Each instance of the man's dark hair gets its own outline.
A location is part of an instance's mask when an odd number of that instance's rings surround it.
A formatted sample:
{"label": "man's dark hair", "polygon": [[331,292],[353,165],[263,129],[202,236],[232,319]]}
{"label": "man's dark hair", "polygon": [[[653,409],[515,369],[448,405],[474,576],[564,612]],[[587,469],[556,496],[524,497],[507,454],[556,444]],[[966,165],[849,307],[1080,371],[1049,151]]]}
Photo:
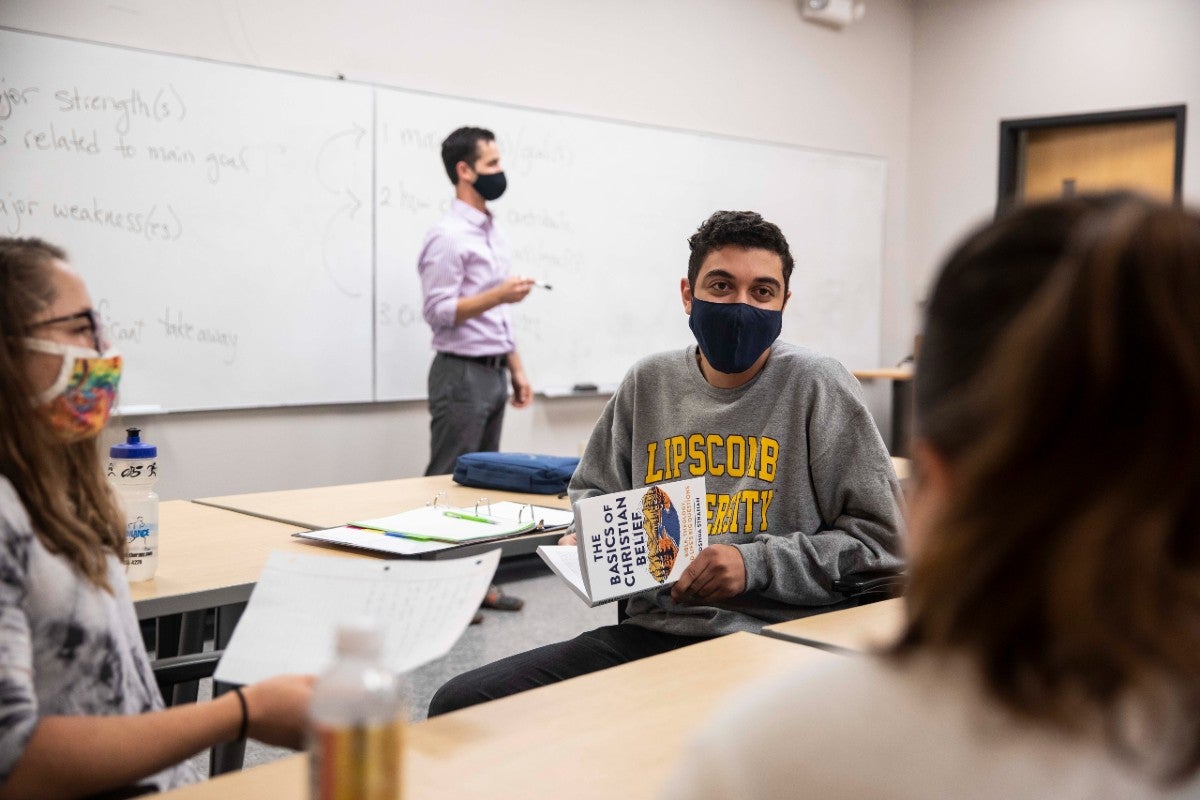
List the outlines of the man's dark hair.
{"label": "man's dark hair", "polygon": [[484,128],[465,126],[455,130],[443,141],[441,149],[442,160],[448,177],[452,184],[457,185],[457,162],[465,162],[473,167],[479,153],[479,141],[489,142],[496,140],[493,132]]}
{"label": "man's dark hair", "polygon": [[705,259],[712,251],[727,246],[764,249],[781,256],[785,294],[788,288],[794,263],[787,241],[779,227],[765,220],[758,213],[746,211],[717,211],[706,220],[688,240],[691,251],[688,267],[688,281],[693,290],[701,267]]}

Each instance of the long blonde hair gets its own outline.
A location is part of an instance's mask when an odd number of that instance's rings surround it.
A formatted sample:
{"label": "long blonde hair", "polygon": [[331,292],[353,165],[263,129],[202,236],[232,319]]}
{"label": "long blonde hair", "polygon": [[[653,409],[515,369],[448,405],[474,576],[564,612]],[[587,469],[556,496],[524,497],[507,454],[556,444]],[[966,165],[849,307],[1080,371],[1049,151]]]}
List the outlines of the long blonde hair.
{"label": "long blonde hair", "polygon": [[61,443],[36,412],[33,399],[37,395],[29,374],[29,352],[22,342],[37,314],[53,303],[52,260],[67,260],[64,250],[38,239],[0,238],[0,430],[0,473],[12,484],[31,519],[35,534],[47,549],[64,557],[91,583],[109,590],[106,555],[124,556],[126,546],[122,518],[113,495],[102,473],[96,439],[70,444]]}
{"label": "long blonde hair", "polygon": [[[1057,202],[1020,210],[973,236],[948,260],[931,298],[921,362],[918,366],[918,425],[925,440],[952,463],[951,496],[916,557],[908,596],[909,624],[894,654],[936,651],[964,653],[978,668],[984,687],[1012,712],[1069,730],[1098,719],[1112,748],[1164,783],[1192,778],[1200,769],[1200,215],[1124,196]],[[1003,331],[976,320],[1000,315],[1005,307],[1012,323]],[[1146,740],[1131,726],[1133,710],[1155,735]]]}

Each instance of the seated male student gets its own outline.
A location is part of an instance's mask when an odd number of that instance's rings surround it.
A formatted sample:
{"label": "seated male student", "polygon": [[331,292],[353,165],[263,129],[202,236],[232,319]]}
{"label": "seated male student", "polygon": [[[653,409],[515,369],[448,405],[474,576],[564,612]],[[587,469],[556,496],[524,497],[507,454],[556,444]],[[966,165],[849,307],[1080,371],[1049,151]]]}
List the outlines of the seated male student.
{"label": "seated male student", "polygon": [[734,696],[681,751],[683,759],[658,796],[675,800],[789,800],[803,794],[823,800],[1200,799],[1200,459],[1200,214],[1120,194],[1072,197],[1019,207],[971,234],[948,257],[930,293],[915,380],[914,485],[908,527],[912,566],[901,638],[875,656],[812,664]]}
{"label": "seated male student", "polygon": [[718,211],[691,236],[688,274],[680,286],[684,310],[698,345],[645,357],[630,370],[598,421],[570,487],[571,500],[689,477],[705,477],[710,543],[674,586],[630,598],[625,622],[592,630],[571,640],[531,650],[456,677],[436,692],[428,713],[433,716],[737,631],[757,631],[764,625],[803,616],[842,599],[830,586],[840,575],[901,566],[900,492],[892,464],[854,379],[838,361],[778,339],[794,261],[780,228],[753,212]]}

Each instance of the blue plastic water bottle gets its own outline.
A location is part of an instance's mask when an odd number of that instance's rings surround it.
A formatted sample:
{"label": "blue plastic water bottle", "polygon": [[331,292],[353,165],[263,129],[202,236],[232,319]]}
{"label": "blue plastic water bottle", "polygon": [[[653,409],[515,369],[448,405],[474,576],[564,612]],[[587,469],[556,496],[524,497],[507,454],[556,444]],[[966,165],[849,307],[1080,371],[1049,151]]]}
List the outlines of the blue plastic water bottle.
{"label": "blue plastic water bottle", "polygon": [[127,428],[127,441],[111,446],[106,475],[118,497],[126,522],[126,555],[124,560],[127,578],[130,582],[150,580],[155,576],[158,558],[158,496],[152,489],[158,478],[157,448],[140,440],[140,428]]}

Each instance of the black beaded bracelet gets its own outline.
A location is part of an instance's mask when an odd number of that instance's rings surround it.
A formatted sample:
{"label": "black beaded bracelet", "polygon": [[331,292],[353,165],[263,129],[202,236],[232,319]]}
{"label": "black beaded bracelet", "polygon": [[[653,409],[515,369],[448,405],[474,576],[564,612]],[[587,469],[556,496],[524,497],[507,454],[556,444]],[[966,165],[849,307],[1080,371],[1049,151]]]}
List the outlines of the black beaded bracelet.
{"label": "black beaded bracelet", "polygon": [[232,688],[239,701],[241,709],[241,721],[237,741],[244,741],[247,735],[249,722],[248,707],[241,686]]}

